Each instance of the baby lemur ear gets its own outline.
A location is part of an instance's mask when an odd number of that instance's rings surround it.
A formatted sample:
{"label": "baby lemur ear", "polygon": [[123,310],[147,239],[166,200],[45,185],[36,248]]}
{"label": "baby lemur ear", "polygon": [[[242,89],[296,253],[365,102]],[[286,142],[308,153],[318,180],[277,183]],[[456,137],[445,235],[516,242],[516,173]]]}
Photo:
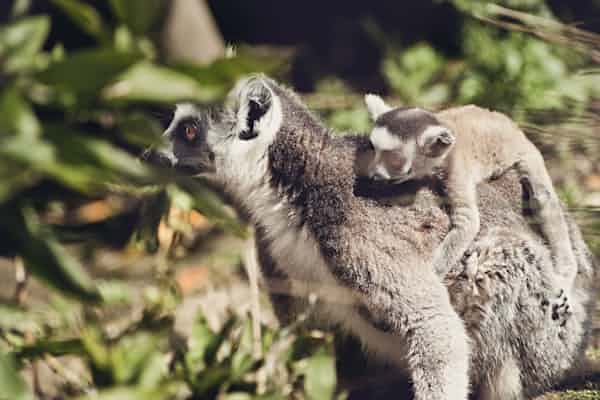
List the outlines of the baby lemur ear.
{"label": "baby lemur ear", "polygon": [[263,80],[258,77],[250,78],[240,90],[239,105],[239,109],[237,114],[238,124],[240,128],[238,136],[242,140],[250,140],[256,137],[260,134],[260,122],[269,111],[272,105],[273,94],[271,90]]}
{"label": "baby lemur ear", "polygon": [[435,126],[430,126],[423,131],[422,138],[422,145],[424,150],[424,154],[429,157],[439,157],[450,150],[456,139],[454,134],[448,127],[437,125]]}
{"label": "baby lemur ear", "polygon": [[373,121],[376,121],[378,117],[387,112],[393,108],[386,104],[383,99],[379,96],[374,94],[366,94],[364,99],[368,110],[370,114]]}

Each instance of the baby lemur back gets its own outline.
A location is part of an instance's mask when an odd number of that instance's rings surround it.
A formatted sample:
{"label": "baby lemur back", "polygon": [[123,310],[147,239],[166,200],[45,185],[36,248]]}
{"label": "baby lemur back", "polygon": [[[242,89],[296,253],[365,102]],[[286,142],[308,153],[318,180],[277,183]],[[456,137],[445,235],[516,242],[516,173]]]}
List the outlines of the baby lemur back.
{"label": "baby lemur back", "polygon": [[480,221],[477,203],[476,187],[480,182],[501,176],[508,170],[514,168],[519,172],[524,186],[528,189],[540,226],[550,245],[555,265],[552,277],[555,283],[561,306],[566,307],[566,295],[571,290],[577,269],[569,238],[567,227],[560,204],[540,153],[513,121],[503,114],[472,106],[457,107],[435,113],[415,107],[401,108],[391,108],[376,95],[367,95],[365,99],[375,123],[370,139],[376,152],[368,173],[372,178],[400,183],[441,172],[451,209],[452,228],[434,254],[433,267],[442,278],[462,257],[480,229]]}

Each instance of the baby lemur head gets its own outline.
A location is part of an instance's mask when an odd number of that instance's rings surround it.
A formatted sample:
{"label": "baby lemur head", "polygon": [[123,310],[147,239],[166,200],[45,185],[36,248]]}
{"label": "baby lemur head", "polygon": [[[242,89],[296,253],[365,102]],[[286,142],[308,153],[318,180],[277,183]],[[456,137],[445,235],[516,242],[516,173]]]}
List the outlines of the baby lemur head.
{"label": "baby lemur head", "polygon": [[451,149],[455,141],[454,133],[440,122],[432,112],[416,107],[403,107],[393,108],[389,106],[377,95],[369,94],[365,96],[366,105],[375,123],[370,139],[375,151],[375,155],[369,167],[369,176],[374,179],[391,181],[398,183],[420,178],[430,175],[436,167],[441,165]]}

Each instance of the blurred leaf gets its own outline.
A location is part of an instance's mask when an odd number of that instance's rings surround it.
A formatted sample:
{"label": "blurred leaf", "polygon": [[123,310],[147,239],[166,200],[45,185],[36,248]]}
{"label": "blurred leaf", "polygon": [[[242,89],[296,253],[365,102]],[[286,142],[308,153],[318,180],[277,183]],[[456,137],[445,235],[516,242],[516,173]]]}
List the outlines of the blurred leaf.
{"label": "blurred leaf", "polygon": [[172,104],[182,100],[192,100],[202,102],[214,101],[221,96],[221,90],[217,90],[213,87],[203,86],[191,77],[168,68],[158,66],[149,62],[140,62],[119,77],[118,81],[103,91],[103,98],[107,100],[113,100],[125,102],[147,102]]}
{"label": "blurred leaf", "polygon": [[132,237],[132,241],[139,247],[142,247],[146,252],[153,253],[159,250],[158,233],[158,229],[162,216],[166,214],[170,205],[170,201],[165,190],[145,196],[141,202],[140,213],[140,221],[136,228]]}
{"label": "blurred leaf", "polygon": [[149,388],[134,386],[119,386],[86,396],[79,397],[78,400],[135,400],[139,399],[148,400],[170,400],[180,398],[177,394],[186,392],[185,388],[181,382],[176,382],[176,381],[160,385],[160,386]]}
{"label": "blurred leaf", "polygon": [[15,330],[19,332],[28,332],[36,336],[42,331],[42,326],[47,322],[37,312],[33,312],[19,308],[19,307],[6,304],[0,304],[0,325],[5,329]]}
{"label": "blurred leaf", "polygon": [[22,135],[31,140],[39,136],[41,129],[39,122],[31,107],[15,87],[8,87],[0,93],[0,136],[6,133],[17,134]]}
{"label": "blurred leaf", "polygon": [[122,134],[122,136],[128,143],[139,146],[143,148],[149,148],[161,144],[163,139],[162,137],[163,129],[160,124],[156,119],[142,113],[138,112],[136,113],[128,113],[124,116],[120,116],[117,122],[117,128]]}
{"label": "blurred leaf", "polygon": [[69,55],[64,59],[50,65],[48,69],[39,74],[38,78],[45,83],[49,85],[53,85],[59,88],[79,96],[90,97],[95,97],[98,91],[132,65],[139,59],[139,55],[132,53],[118,52],[112,49],[94,49],[90,50],[83,50]]}
{"label": "blurred leaf", "polygon": [[252,324],[253,322],[251,318],[247,318],[243,325],[242,334],[238,344],[237,343],[237,348],[231,359],[231,380],[234,381],[241,379],[243,375],[250,371],[254,363],[253,354],[253,337]]}
{"label": "blurred leaf", "polygon": [[16,370],[16,364],[13,357],[4,353],[5,352],[0,351],[0,400],[33,400],[33,396],[26,384]]}
{"label": "blurred leaf", "polygon": [[110,356],[113,376],[116,383],[123,384],[130,384],[135,383],[138,377],[142,374],[147,362],[150,360],[157,350],[159,338],[146,332],[140,332],[121,339],[116,346],[111,349]]}
{"label": "blurred leaf", "polygon": [[166,4],[164,0],[110,0],[110,4],[115,15],[136,34],[146,34],[149,30],[155,26],[160,16],[164,14]]}
{"label": "blurred leaf", "polygon": [[11,16],[12,18],[16,18],[20,17],[26,13],[29,9],[31,6],[31,1],[33,0],[15,0],[13,3],[12,11],[11,12]]}
{"label": "blurred leaf", "polygon": [[17,224],[13,226],[23,226],[23,230],[19,231],[20,236],[20,251],[25,263],[27,270],[51,286],[65,294],[87,302],[97,302],[101,300],[100,296],[92,280],[76,259],[70,256],[65,250],[53,237],[50,232],[41,225],[37,217],[31,209],[27,209],[19,216],[5,216],[5,221],[12,220]]}
{"label": "blurred leaf", "polygon": [[98,39],[103,38],[106,34],[103,21],[100,15],[95,8],[78,0],[51,0],[51,2],[61,9],[81,30]]}
{"label": "blurred leaf", "polygon": [[[400,53],[393,51],[384,59],[382,67],[383,73],[391,87],[400,95],[405,102],[410,103],[423,102],[422,94],[428,85],[432,84],[434,80],[440,73],[444,64],[444,60],[432,47],[427,44],[417,44]],[[441,98],[442,102],[447,99]]]}
{"label": "blurred leaf", "polygon": [[281,74],[286,67],[289,66],[290,54],[281,49],[273,49],[265,54],[256,54],[256,51],[252,53],[248,51],[241,50],[234,57],[221,59],[217,60],[209,65],[204,66],[187,64],[176,64],[171,66],[172,69],[185,74],[193,78],[205,87],[209,87],[216,92],[220,93],[220,97],[224,96],[231,86],[240,78],[246,75],[254,73],[264,73],[271,76]]}
{"label": "blurred leaf", "polygon": [[139,377],[139,383],[140,387],[145,387],[149,388],[156,387],[167,377],[169,372],[165,354],[156,352],[147,360]]}
{"label": "blurred leaf", "polygon": [[336,379],[335,362],[332,356],[326,354],[324,351],[321,350],[313,356],[309,358],[306,366],[304,387],[308,399],[319,400],[332,399],[336,385]]}
{"label": "blurred leaf", "polygon": [[227,211],[222,201],[214,192],[199,184],[194,180],[185,179],[179,182],[179,185],[192,195],[194,202],[194,207],[220,227],[233,233],[240,237],[245,238],[248,233],[246,227]]}
{"label": "blurred leaf", "polygon": [[36,16],[24,18],[14,23],[0,28],[0,60],[2,60],[2,69],[7,73],[18,73],[33,68],[37,61],[36,57],[42,48],[50,29],[50,20],[45,16]]}
{"label": "blurred leaf", "polygon": [[80,355],[84,354],[84,348],[80,339],[65,339],[63,340],[59,339],[55,340],[49,339],[40,339],[33,343],[25,345],[19,348],[18,354],[19,358],[33,359],[41,356],[47,353],[57,356],[65,355],[69,354],[74,355]]}
{"label": "blurred leaf", "polygon": [[141,179],[150,177],[150,170],[136,158],[106,141],[86,136],[86,135],[63,126],[48,126],[46,130],[46,137],[58,151],[55,157],[55,162],[45,167],[52,176],[68,185],[83,191],[91,191],[103,187],[109,183],[117,183],[125,178],[134,179]]}
{"label": "blurred leaf", "polygon": [[362,104],[360,108],[347,109],[335,110],[328,119],[330,123],[334,128],[343,132],[367,132],[372,125],[371,119],[369,114],[365,107]]}
{"label": "blurred leaf", "polygon": [[205,318],[202,314],[198,314],[194,322],[189,340],[188,341],[188,348],[185,354],[185,363],[187,368],[191,375],[190,378],[194,381],[197,375],[203,371],[207,365],[208,354],[218,341],[217,336],[211,331]]}

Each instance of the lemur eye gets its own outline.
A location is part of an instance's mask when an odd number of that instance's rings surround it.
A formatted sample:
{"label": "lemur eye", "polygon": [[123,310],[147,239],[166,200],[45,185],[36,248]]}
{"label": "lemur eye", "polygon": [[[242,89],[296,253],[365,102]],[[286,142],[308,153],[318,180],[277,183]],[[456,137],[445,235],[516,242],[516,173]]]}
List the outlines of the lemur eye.
{"label": "lemur eye", "polygon": [[191,143],[195,142],[200,135],[200,127],[198,123],[193,120],[189,120],[191,121],[186,121],[181,123],[178,128],[178,136],[184,141],[191,144]]}
{"label": "lemur eye", "polygon": [[186,140],[191,141],[193,141],[197,136],[197,128],[193,126],[189,125],[187,125],[184,129],[184,133]]}

